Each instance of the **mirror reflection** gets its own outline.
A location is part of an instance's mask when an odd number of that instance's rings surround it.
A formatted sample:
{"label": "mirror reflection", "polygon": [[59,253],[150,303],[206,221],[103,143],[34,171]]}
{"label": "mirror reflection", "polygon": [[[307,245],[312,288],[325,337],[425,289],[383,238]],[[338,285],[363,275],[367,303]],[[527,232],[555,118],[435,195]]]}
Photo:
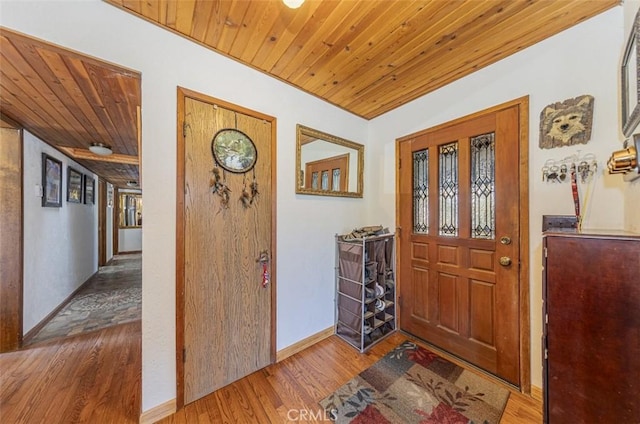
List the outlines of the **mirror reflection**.
{"label": "mirror reflection", "polygon": [[127,228],[142,227],[142,195],[137,193],[128,193],[120,193],[119,200],[119,228]]}
{"label": "mirror reflection", "polygon": [[364,146],[360,144],[297,124],[297,149],[296,160],[297,166],[296,193],[331,196],[354,197],[362,197],[363,185]]}

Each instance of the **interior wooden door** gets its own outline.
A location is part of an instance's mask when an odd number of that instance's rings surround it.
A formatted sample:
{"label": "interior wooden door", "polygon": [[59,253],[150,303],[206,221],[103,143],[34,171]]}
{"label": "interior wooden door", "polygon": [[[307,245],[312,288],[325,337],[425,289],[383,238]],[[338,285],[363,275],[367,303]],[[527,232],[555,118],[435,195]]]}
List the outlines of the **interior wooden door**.
{"label": "interior wooden door", "polygon": [[519,225],[519,106],[479,115],[405,138],[399,142],[400,164],[399,182],[400,268],[400,293],[401,328],[514,384],[519,385]]}
{"label": "interior wooden door", "polygon": [[349,154],[341,155],[315,161],[307,162],[305,168],[305,179],[306,177],[305,187],[316,190],[331,191],[347,191],[348,186],[349,166]]}
{"label": "interior wooden door", "polygon": [[[184,403],[188,403],[204,396],[273,362],[275,332],[274,327],[273,274],[270,283],[263,287],[263,265],[257,261],[263,251],[272,257],[272,155],[273,143],[272,120],[254,116],[248,111],[217,104],[212,100],[206,100],[185,96],[184,100],[183,151],[184,190],[183,207],[184,261],[179,267],[183,273],[183,368]],[[220,177],[231,189],[228,203],[210,187],[215,164],[212,152],[212,139],[220,129],[239,129],[252,140],[258,153],[255,167],[245,174],[229,172],[219,167]],[[255,177],[259,193],[252,203],[245,207],[239,198],[245,186],[248,191]]]}

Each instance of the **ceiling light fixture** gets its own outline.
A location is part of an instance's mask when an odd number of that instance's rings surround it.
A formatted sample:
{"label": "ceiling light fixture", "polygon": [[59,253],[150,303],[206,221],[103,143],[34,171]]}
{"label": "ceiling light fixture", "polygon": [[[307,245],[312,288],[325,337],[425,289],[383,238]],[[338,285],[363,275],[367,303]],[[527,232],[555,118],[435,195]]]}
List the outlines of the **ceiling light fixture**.
{"label": "ceiling light fixture", "polygon": [[288,7],[292,9],[296,9],[301,6],[304,2],[304,0],[283,0],[283,3]]}
{"label": "ceiling light fixture", "polygon": [[89,146],[89,150],[93,153],[97,155],[104,156],[111,155],[113,152],[110,146],[103,143],[95,142]]}
{"label": "ceiling light fixture", "polygon": [[138,186],[138,182],[135,180],[130,180],[126,182],[126,185],[129,187],[134,187]]}

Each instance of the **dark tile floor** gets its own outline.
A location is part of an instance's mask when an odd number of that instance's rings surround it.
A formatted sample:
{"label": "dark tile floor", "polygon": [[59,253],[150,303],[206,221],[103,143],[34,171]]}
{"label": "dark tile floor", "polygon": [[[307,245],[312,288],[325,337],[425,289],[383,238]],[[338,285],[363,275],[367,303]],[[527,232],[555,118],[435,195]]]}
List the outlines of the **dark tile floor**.
{"label": "dark tile floor", "polygon": [[30,345],[47,340],[75,335],[141,319],[141,254],[116,255],[108,266],[101,267],[96,275],[75,295],[67,305],[44,326],[45,327],[26,343]]}

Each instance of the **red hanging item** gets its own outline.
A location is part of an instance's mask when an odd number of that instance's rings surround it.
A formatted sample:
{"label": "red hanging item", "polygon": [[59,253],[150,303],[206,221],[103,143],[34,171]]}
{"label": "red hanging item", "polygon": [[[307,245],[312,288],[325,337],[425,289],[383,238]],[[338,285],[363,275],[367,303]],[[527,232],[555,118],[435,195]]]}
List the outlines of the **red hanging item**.
{"label": "red hanging item", "polygon": [[262,287],[265,288],[266,288],[269,283],[270,277],[268,269],[268,264],[265,262],[263,262],[262,267],[263,265],[263,270]]}
{"label": "red hanging item", "polygon": [[575,164],[572,164],[570,172],[571,174],[571,185],[574,204],[575,210],[575,214],[577,218],[578,222],[580,222],[580,204],[577,183],[577,177],[576,168]]}

